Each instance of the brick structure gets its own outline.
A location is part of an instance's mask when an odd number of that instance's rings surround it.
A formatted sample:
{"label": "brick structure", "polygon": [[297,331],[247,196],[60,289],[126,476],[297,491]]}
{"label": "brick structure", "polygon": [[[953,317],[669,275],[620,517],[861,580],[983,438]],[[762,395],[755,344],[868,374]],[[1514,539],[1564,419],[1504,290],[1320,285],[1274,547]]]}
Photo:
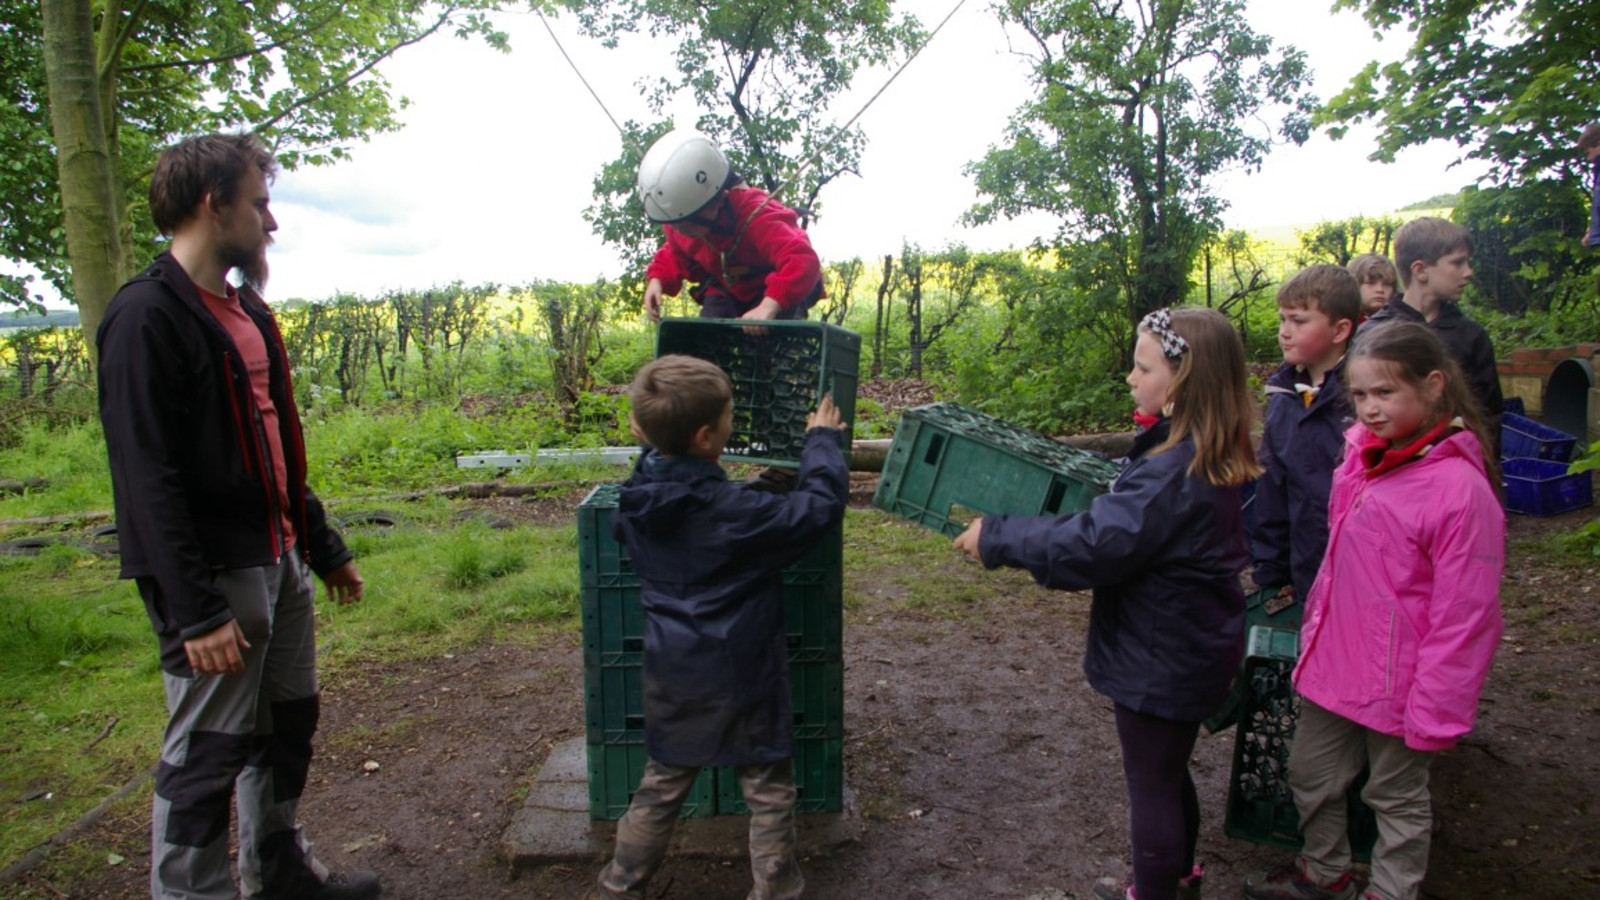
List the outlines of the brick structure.
{"label": "brick structure", "polygon": [[1543,414],[1543,399],[1548,378],[1558,362],[1575,357],[1594,361],[1595,354],[1600,354],[1600,342],[1587,342],[1555,348],[1520,348],[1512,351],[1510,360],[1496,363],[1504,397],[1521,397],[1527,415],[1537,418]]}

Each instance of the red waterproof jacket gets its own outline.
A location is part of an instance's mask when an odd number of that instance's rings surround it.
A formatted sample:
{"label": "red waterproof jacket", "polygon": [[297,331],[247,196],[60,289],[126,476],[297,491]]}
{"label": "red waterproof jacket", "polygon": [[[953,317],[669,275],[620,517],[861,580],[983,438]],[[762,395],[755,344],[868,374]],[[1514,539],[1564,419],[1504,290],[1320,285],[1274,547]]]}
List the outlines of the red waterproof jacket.
{"label": "red waterproof jacket", "polygon": [[821,278],[821,264],[795,212],[756,188],[735,188],[728,191],[714,230],[703,238],[692,238],[664,224],[665,241],[646,270],[646,278],[660,278],[665,294],[676,297],[686,279],[727,295],[747,307],[754,307],[766,296],[774,299],[786,310],[801,308],[815,297]]}

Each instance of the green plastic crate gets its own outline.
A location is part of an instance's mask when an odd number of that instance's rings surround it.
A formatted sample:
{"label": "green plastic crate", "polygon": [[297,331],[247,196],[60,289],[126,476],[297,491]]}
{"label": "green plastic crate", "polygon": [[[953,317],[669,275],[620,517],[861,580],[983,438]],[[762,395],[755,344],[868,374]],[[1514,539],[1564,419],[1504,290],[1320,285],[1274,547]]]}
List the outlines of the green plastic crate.
{"label": "green plastic crate", "polygon": [[1282,607],[1269,603],[1276,594],[1276,589],[1261,589],[1246,597],[1247,640],[1251,641],[1240,663],[1240,668],[1220,709],[1203,722],[1209,733],[1215,733],[1236,724],[1248,686],[1248,669],[1252,659],[1263,655],[1292,660],[1297,656],[1297,643],[1302,607],[1297,596],[1288,606]]}
{"label": "green plastic crate", "polygon": [[999,514],[1052,515],[1085,510],[1095,496],[1106,491],[1120,470],[1114,463],[966,407],[950,403],[936,403],[905,411],[896,431],[873,502],[876,507],[951,536],[959,534],[977,516]]}
{"label": "green plastic crate", "polygon": [[[643,744],[645,722],[642,704],[642,666],[635,664],[584,666],[586,742],[594,745]],[[794,730],[797,739],[841,737],[843,732],[843,662],[790,663],[789,671]]]}
{"label": "green plastic crate", "polygon": [[[591,819],[613,821],[620,818],[626,811],[648,760],[646,749],[642,744],[602,744],[588,743],[587,748],[589,804]],[[715,816],[718,812],[717,770],[706,768],[699,774],[680,812],[680,818],[699,818]]]}
{"label": "green plastic crate", "polygon": [[[794,763],[794,775],[797,791],[796,812],[803,814],[837,812],[843,809],[843,740],[837,737],[821,739],[797,739]],[[734,769],[726,767],[716,770],[717,815],[747,815],[749,811],[744,801],[741,787]]]}
{"label": "green plastic crate", "polygon": [[[597,486],[579,507],[578,526],[584,659],[586,737],[589,748],[591,817],[612,820],[623,813],[645,762],[642,700],[643,618],[639,581],[626,548],[611,538],[611,524],[618,498],[618,485]],[[840,741],[843,731],[842,594],[843,526],[831,530],[805,557],[783,571],[787,648],[797,745],[809,746],[817,741]],[[839,789],[811,788],[817,799],[808,800],[806,810],[837,810]],[[702,800],[686,805],[684,815],[712,815],[716,804]],[[710,780],[714,791],[716,778],[709,770],[701,778]],[[831,757],[805,751],[824,762]],[[828,785],[841,780],[843,775],[832,775]],[[804,766],[797,760],[797,780]],[[696,798],[703,787],[696,782]],[[822,763],[805,763],[815,769]]]}
{"label": "green plastic crate", "polygon": [[[1299,710],[1299,698],[1292,688],[1291,675],[1298,656],[1298,632],[1290,630],[1259,626],[1250,628],[1243,679],[1245,690],[1241,702],[1224,824],[1225,833],[1234,838],[1290,849],[1301,848],[1297,810],[1287,776],[1287,767]],[[1368,860],[1376,837],[1376,815],[1360,801],[1359,792],[1366,779],[1364,773],[1347,792],[1349,832],[1352,849],[1357,859]]]}
{"label": "green plastic crate", "polygon": [[[669,318],[661,320],[657,340],[657,356],[681,354],[711,361],[725,371],[733,382],[734,428],[723,454],[725,458],[770,465],[797,466],[804,447],[806,420],[825,394],[831,393],[844,421],[853,422],[861,341],[859,334],[828,323],[778,320],[761,322],[768,333],[754,336],[744,331],[749,322],[736,319]],[[841,447],[849,454],[849,430],[841,433]]]}
{"label": "green plastic crate", "polygon": [[[639,595],[640,583],[626,547],[611,538],[611,525],[618,499],[618,484],[598,485],[578,508],[578,530],[581,610],[586,664],[637,664],[643,648],[644,618]],[[798,561],[782,571],[787,647],[791,663],[840,660],[842,651],[843,523],[832,529]]]}

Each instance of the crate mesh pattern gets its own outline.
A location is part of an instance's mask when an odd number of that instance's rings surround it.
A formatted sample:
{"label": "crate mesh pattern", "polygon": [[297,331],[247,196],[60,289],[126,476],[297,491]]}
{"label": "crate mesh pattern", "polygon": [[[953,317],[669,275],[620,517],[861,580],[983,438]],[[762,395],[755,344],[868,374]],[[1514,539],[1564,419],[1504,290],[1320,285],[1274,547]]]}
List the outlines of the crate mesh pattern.
{"label": "crate mesh pattern", "polygon": [[[663,319],[657,342],[657,355],[682,354],[710,361],[727,373],[733,385],[734,413],[733,429],[723,455],[755,462],[796,465],[804,448],[807,418],[825,394],[831,394],[845,422],[853,421],[858,372],[860,337],[853,332],[823,323],[781,321],[764,323],[766,334],[746,334],[747,321],[735,320]],[[848,432],[841,435],[842,446],[848,451]]]}

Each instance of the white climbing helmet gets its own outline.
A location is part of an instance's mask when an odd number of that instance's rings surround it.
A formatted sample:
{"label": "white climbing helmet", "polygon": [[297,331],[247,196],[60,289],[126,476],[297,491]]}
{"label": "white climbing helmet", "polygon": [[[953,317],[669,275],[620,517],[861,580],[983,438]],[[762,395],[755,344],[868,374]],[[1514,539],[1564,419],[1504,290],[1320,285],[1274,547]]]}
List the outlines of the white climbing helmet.
{"label": "white climbing helmet", "polygon": [[688,129],[675,129],[657,140],[646,153],[639,167],[638,188],[647,214],[653,222],[664,223],[679,221],[696,213],[713,200],[721,191],[730,171],[730,165],[726,157],[710,138],[700,132]]}

